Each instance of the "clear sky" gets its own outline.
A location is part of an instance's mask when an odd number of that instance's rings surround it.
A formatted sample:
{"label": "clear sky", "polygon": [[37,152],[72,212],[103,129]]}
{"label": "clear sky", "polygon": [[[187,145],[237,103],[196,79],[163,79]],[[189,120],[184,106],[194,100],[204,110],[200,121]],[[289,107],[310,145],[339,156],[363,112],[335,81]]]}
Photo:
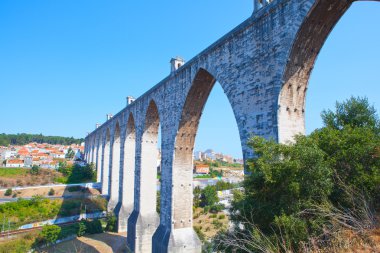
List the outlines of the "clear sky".
{"label": "clear sky", "polygon": [[[139,96],[169,74],[169,59],[177,54],[188,60],[250,16],[252,11],[252,0],[229,1],[225,0],[160,1],[84,0],[0,0],[0,97],[1,109],[0,132],[9,133],[21,132],[80,137],[93,130],[96,122],[104,123],[106,113],[116,113],[124,107],[126,95]],[[356,2],[335,28],[322,50],[313,73],[308,92],[306,113],[308,133],[321,126],[320,113],[324,108],[332,108],[336,100],[341,101],[353,95],[367,96],[380,112],[380,48],[380,4],[375,2]],[[207,103],[198,134],[196,149],[202,150],[210,148],[239,157],[241,153],[237,127],[229,104],[221,88],[216,86]]]}

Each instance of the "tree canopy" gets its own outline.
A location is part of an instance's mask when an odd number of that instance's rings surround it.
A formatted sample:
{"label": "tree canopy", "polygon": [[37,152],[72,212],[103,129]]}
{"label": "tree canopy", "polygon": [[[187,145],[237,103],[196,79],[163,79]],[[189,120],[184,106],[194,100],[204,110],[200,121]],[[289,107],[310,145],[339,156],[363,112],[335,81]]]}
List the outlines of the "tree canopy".
{"label": "tree canopy", "polygon": [[[296,136],[294,143],[286,145],[256,137],[252,138],[249,144],[255,152],[256,157],[248,162],[247,170],[251,173],[244,180],[244,193],[235,196],[231,211],[231,218],[236,223],[235,230],[241,236],[250,235],[250,241],[258,238],[268,238],[272,245],[278,245],[280,238],[285,239],[285,247],[293,249],[297,252],[312,237],[318,237],[332,227],[333,222],[331,217],[336,210],[342,210],[350,215],[355,215],[355,211],[359,213],[355,218],[362,217],[366,205],[358,204],[358,200],[379,205],[380,193],[380,136],[378,115],[366,98],[357,98],[353,97],[341,103],[336,103],[335,111],[324,111],[322,115],[324,127],[315,131],[309,136]],[[260,251],[251,246],[258,242],[251,242],[246,245],[253,252]],[[325,241],[332,236],[324,234]],[[240,225],[244,222],[244,230]],[[355,227],[350,222],[348,226]]]}
{"label": "tree canopy", "polygon": [[59,144],[64,145],[79,144],[85,141],[83,140],[85,139],[76,139],[72,137],[49,136],[45,136],[41,134],[28,134],[24,133],[18,134],[6,134],[2,133],[4,134],[0,134],[0,146],[19,145],[23,145],[34,142],[38,143]]}

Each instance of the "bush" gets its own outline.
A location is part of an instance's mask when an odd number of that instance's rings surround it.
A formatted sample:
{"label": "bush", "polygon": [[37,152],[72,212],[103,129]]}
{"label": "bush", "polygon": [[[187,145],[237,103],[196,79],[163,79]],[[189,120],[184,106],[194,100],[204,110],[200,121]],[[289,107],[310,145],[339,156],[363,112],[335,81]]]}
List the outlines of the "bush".
{"label": "bush", "polygon": [[6,190],[4,194],[4,196],[11,196],[12,194],[12,189],[10,188]]}
{"label": "bush", "polygon": [[227,217],[223,214],[222,214],[218,216],[218,219],[221,220],[225,219]]}
{"label": "bush", "polygon": [[48,244],[56,242],[59,237],[60,232],[61,234],[61,229],[59,226],[55,225],[46,225],[42,228],[41,235],[41,236],[44,242],[48,243]]}
{"label": "bush", "polygon": [[48,193],[49,196],[54,196],[55,194],[55,190],[52,188],[51,188]]}
{"label": "bush", "polygon": [[38,175],[39,174],[39,170],[40,170],[38,166],[37,165],[33,165],[31,169],[30,170],[30,174],[34,175]]}
{"label": "bush", "polygon": [[196,233],[197,234],[199,239],[203,242],[206,240],[206,236],[205,235],[202,231],[202,227],[199,227],[195,226],[194,229]]}
{"label": "bush", "polygon": [[81,221],[79,224],[77,234],[78,237],[80,237],[84,235],[85,235],[87,227],[86,229],[86,226],[85,221]]}
{"label": "bush", "polygon": [[94,220],[92,221],[86,221],[86,233],[92,234],[96,234],[103,233],[103,230],[102,225],[100,220]]}
{"label": "bush", "polygon": [[105,230],[109,232],[117,232],[117,218],[112,212],[111,214],[107,214],[107,224]]}
{"label": "bush", "polygon": [[210,208],[210,212],[212,213],[216,213],[215,214],[220,212],[226,207],[222,204],[214,204],[216,205],[212,205]]}

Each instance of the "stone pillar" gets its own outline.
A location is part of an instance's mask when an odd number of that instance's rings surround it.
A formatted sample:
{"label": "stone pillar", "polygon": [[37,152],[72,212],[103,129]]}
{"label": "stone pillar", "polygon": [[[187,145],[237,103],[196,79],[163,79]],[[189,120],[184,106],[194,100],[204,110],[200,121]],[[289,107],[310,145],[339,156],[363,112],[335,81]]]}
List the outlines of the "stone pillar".
{"label": "stone pillar", "polygon": [[148,109],[144,132],[137,136],[136,157],[136,163],[135,200],[134,209],[128,221],[128,243],[131,250],[138,253],[152,252],[152,237],[159,224],[159,218],[156,209],[157,179],[157,160],[158,156],[157,143],[159,122],[157,106],[152,102],[151,102]]}
{"label": "stone pillar", "polygon": [[110,159],[110,145],[109,134],[108,136],[104,146],[103,153],[102,173],[102,194],[104,195],[108,195],[109,193],[109,181]]}
{"label": "stone pillar", "polygon": [[97,172],[97,182],[101,182],[102,180],[102,162],[103,148],[102,141],[100,138],[98,142],[98,146],[97,151],[98,149],[97,158],[96,168]]}
{"label": "stone pillar", "polygon": [[133,117],[130,117],[127,124],[126,134],[125,139],[122,143],[121,151],[121,159],[122,167],[120,173],[120,197],[121,204],[120,208],[117,213],[118,219],[118,232],[123,232],[127,231],[128,219],[133,212],[134,196],[135,174],[135,151],[136,147],[135,129]]}
{"label": "stone pillar", "polygon": [[112,154],[112,162],[110,167],[111,171],[110,178],[110,197],[108,205],[108,210],[112,210],[118,212],[115,209],[119,202],[119,189],[120,161],[120,128],[118,124],[117,123],[115,130],[114,139],[113,137]]}

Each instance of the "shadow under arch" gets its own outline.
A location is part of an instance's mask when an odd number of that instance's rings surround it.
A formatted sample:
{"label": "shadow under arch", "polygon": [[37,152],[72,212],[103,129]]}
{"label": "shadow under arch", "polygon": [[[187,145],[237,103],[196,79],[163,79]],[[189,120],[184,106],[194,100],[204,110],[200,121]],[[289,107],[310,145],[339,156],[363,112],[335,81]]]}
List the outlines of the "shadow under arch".
{"label": "shadow under arch", "polygon": [[136,145],[140,145],[140,154],[136,154],[135,186],[134,205],[134,209],[128,221],[128,235],[127,239],[129,248],[134,252],[152,252],[152,236],[158,227],[160,220],[156,210],[157,198],[156,200],[157,190],[157,160],[159,152],[157,148],[160,123],[159,111],[156,103],[152,98],[146,111],[144,124],[141,139],[136,141]]}
{"label": "shadow under arch", "polygon": [[[324,0],[316,0],[314,4],[303,23],[298,32],[290,53],[288,63],[285,69],[283,77],[283,85],[278,100],[279,109],[278,116],[278,141],[281,143],[291,142],[296,134],[305,134],[305,110],[306,96],[309,80],[317,58],[323,46],[334,27],[355,1],[351,0],[346,1]],[[380,1],[380,0],[371,0],[374,1]]]}
{"label": "shadow under arch", "polygon": [[[166,199],[161,199],[161,207],[167,209],[161,213],[161,223],[160,227],[155,234],[153,239],[154,243],[154,252],[179,252],[185,248],[192,252],[200,252],[202,244],[193,228],[193,155],[195,142],[201,117],[207,101],[213,88],[217,81],[211,73],[204,69],[200,68],[194,78],[182,109],[180,121],[174,144],[172,171],[171,201],[170,206],[164,206]],[[164,217],[170,213],[170,218]]]}
{"label": "shadow under arch", "polygon": [[114,210],[117,205],[119,201],[119,185],[120,163],[120,158],[121,138],[120,133],[121,133],[119,120],[118,122],[117,120],[115,127],[113,135],[112,152],[112,158],[110,168],[110,178],[109,195],[109,199],[108,210]]}
{"label": "shadow under arch", "polygon": [[120,186],[120,207],[116,208],[118,212],[117,216],[118,218],[118,232],[123,232],[127,230],[128,219],[133,211],[134,199],[135,177],[135,167],[136,145],[136,130],[135,121],[132,113],[130,113],[127,121],[124,144],[123,147],[124,147],[122,156],[123,158],[121,162],[123,163],[120,178],[121,181]]}

